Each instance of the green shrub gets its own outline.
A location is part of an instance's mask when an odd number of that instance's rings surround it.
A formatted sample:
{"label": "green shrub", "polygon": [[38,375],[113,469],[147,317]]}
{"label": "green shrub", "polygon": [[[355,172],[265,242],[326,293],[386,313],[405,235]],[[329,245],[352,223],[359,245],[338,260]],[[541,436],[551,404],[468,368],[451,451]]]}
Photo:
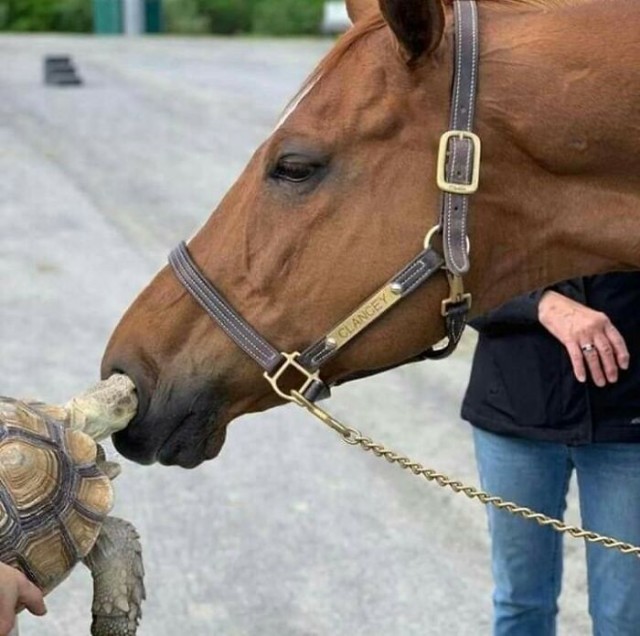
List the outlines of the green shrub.
{"label": "green shrub", "polygon": [[164,0],[163,5],[163,10],[164,24],[167,31],[171,33],[188,34],[201,34],[209,31],[209,21],[207,17],[200,12],[197,0]]}
{"label": "green shrub", "polygon": [[[278,35],[313,34],[318,32],[322,14],[323,0],[163,0],[163,11],[166,30],[175,33],[203,33],[232,34],[254,32],[261,34]],[[92,29],[93,0],[0,0],[0,30],[31,31],[65,31],[86,32]]]}
{"label": "green shrub", "polygon": [[55,3],[55,7],[53,12],[50,30],[70,32],[88,32],[92,30],[93,23],[92,8],[91,0],[59,0]]}
{"label": "green shrub", "polygon": [[254,9],[252,24],[254,32],[261,34],[281,35],[314,34],[318,33],[322,17],[323,0],[259,0]]}
{"label": "green shrub", "polygon": [[200,12],[207,18],[210,32],[220,34],[230,34],[245,33],[251,30],[251,19],[254,0],[197,0]]}
{"label": "green shrub", "polygon": [[52,8],[53,3],[52,0],[6,0],[2,3],[4,8],[0,11],[5,17],[5,23],[2,28],[18,31],[29,31],[27,30],[42,31],[47,30],[51,20]]}
{"label": "green shrub", "polygon": [[83,32],[91,30],[92,22],[92,15],[91,0],[0,0],[0,29],[18,31],[64,31]]}
{"label": "green shrub", "polygon": [[0,30],[8,30],[10,23],[11,19],[9,3],[5,1],[0,0]]}

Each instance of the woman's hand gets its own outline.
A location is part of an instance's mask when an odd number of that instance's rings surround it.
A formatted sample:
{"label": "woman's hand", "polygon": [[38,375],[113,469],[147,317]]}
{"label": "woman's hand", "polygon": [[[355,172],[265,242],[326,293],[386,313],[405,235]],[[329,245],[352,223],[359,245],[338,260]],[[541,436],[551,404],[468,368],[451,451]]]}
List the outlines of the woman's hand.
{"label": "woman's hand", "polygon": [[581,382],[586,382],[588,370],[595,384],[600,387],[617,381],[619,369],[627,369],[629,364],[629,353],[624,339],[605,314],[591,309],[554,291],[546,291],[539,302],[538,315],[541,324],[564,345],[569,354],[575,376]]}
{"label": "woman's hand", "polygon": [[16,569],[0,562],[0,636],[7,636],[14,627],[17,611],[24,607],[32,613],[39,616],[43,615],[47,612],[42,593],[39,588],[30,582],[25,575]]}

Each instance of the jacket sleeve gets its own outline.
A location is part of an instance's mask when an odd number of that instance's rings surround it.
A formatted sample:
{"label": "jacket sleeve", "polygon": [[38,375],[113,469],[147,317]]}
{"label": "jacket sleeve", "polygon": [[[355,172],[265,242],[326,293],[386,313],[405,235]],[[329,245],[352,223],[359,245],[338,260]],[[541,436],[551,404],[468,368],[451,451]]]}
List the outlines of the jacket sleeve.
{"label": "jacket sleeve", "polygon": [[543,294],[547,291],[552,290],[562,294],[579,302],[585,303],[584,284],[581,278],[566,281],[515,298],[495,309],[470,321],[470,326],[480,332],[488,334],[508,331],[514,328],[538,325],[538,307]]}

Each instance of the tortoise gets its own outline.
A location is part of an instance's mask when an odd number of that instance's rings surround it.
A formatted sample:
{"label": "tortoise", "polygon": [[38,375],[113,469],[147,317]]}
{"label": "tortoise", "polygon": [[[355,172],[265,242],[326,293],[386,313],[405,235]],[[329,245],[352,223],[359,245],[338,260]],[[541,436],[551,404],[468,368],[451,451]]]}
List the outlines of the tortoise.
{"label": "tortoise", "polygon": [[112,481],[120,472],[120,465],[106,460],[104,451],[96,441],[125,426],[135,413],[138,404],[131,382],[123,375],[101,383],[63,407],[0,397],[0,561],[18,568],[46,594],[61,583],[80,560],[91,570],[94,585],[92,636],[134,636],[141,616],[141,604],[145,595],[140,541],[135,529],[128,521],[108,516],[113,504]]}

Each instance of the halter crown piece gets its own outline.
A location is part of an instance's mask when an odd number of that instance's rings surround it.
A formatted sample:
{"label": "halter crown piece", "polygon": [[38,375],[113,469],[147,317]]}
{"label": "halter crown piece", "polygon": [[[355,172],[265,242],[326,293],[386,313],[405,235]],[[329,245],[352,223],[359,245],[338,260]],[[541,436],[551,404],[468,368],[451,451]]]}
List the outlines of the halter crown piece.
{"label": "halter crown piece", "polygon": [[[303,352],[282,353],[256,331],[229,303],[202,273],[191,257],[184,241],[169,255],[169,262],[177,278],[208,314],[242,350],[264,369],[264,375],[276,393],[286,400],[307,406],[330,395],[330,387],[320,378],[319,371],[322,365],[339,353],[341,349],[400,301],[441,271],[446,272],[451,293],[442,303],[442,315],[446,325],[447,343],[439,349],[431,348],[403,364],[420,360],[445,358],[454,351],[461,338],[471,304],[471,296],[464,291],[462,276],[469,268],[467,225],[469,198],[478,188],[481,147],[480,139],[472,132],[477,86],[479,59],[479,46],[477,8],[475,0],[455,0],[455,68],[453,80],[450,130],[441,136],[437,172],[437,183],[442,192],[440,223],[429,231],[422,251],[397,274],[356,309],[352,314]],[[287,393],[278,385],[283,374],[293,368],[302,375],[302,385],[296,390]],[[430,245],[437,234],[442,236],[444,257]],[[366,371],[343,378],[340,383],[372,374]],[[367,315],[367,320],[353,320],[356,315]]]}

